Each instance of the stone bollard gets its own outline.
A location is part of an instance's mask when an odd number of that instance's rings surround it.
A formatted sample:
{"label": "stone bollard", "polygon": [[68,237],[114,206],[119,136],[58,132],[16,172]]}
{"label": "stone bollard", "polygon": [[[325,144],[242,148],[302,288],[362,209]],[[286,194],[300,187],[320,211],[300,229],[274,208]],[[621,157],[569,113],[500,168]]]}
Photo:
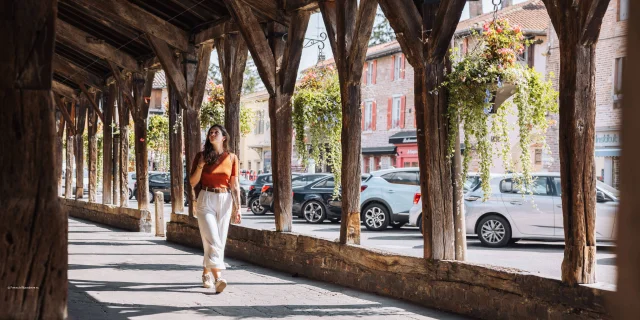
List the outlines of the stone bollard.
{"label": "stone bollard", "polygon": [[164,212],[163,208],[164,200],[164,196],[162,192],[156,191],[154,195],[155,199],[154,199],[156,215],[155,213],[155,227],[156,231],[155,235],[161,237],[165,237],[165,231]]}

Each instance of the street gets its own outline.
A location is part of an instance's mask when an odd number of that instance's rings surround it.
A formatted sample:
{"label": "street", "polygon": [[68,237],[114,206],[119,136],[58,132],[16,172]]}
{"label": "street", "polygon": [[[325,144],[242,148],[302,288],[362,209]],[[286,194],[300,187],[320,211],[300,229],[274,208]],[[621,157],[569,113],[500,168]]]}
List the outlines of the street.
{"label": "street", "polygon": [[[515,268],[546,277],[560,279],[564,247],[563,242],[535,241],[520,241],[505,248],[484,248],[476,237],[470,236],[467,239],[467,261],[473,263]],[[376,232],[367,230],[363,225],[361,231],[361,245],[394,253],[418,257],[423,257],[423,238],[417,228],[404,226],[400,229],[394,229],[390,227],[384,231]],[[612,243],[606,242],[598,245],[596,258],[597,266],[596,277],[597,281],[608,285],[615,285],[616,279],[616,260],[615,249]],[[293,221],[293,232],[325,239],[333,241],[339,239],[340,224],[327,221],[321,224],[311,224],[294,216]],[[243,206],[242,226],[259,229],[275,230],[274,216],[271,212],[261,216],[257,216]],[[163,205],[165,221],[170,221],[171,205],[166,203]],[[129,200],[129,207],[137,208],[137,200]],[[154,205],[150,204],[149,208],[154,216],[155,212]],[[97,196],[97,201],[101,203],[101,195]]]}

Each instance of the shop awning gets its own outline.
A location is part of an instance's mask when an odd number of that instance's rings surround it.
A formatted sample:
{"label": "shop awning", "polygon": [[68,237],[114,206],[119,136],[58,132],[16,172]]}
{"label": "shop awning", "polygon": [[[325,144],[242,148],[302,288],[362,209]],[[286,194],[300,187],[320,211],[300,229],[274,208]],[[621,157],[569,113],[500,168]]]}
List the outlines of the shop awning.
{"label": "shop awning", "polygon": [[381,147],[363,147],[362,150],[362,154],[365,155],[395,155],[396,153],[396,146],[385,146]]}
{"label": "shop awning", "polygon": [[616,157],[620,156],[621,152],[621,149],[613,148],[601,148],[595,150],[595,156],[598,157]]}
{"label": "shop awning", "polygon": [[393,144],[417,143],[417,138],[416,131],[401,131],[389,137],[389,144]]}

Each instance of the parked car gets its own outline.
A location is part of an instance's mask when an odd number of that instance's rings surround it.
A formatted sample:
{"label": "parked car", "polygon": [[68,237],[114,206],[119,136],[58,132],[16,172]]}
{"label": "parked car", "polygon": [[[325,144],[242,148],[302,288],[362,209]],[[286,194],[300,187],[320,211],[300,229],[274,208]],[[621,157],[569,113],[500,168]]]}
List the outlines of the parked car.
{"label": "parked car", "polygon": [[247,197],[248,191],[250,187],[253,183],[253,181],[249,180],[243,176],[239,177],[240,190],[241,200],[241,204],[246,205],[247,203]]}
{"label": "parked car", "polygon": [[[249,190],[247,194],[247,205],[250,210],[256,215],[263,215],[269,210],[262,206],[259,199],[262,187],[266,183],[273,183],[271,172],[267,174],[262,174],[258,175],[255,181],[249,186]],[[298,173],[293,173],[292,178],[299,175]]]}
{"label": "parked car", "polygon": [[390,225],[394,228],[400,228],[406,224],[409,220],[409,214],[414,194],[419,191],[419,168],[396,168],[372,172],[370,176],[361,186],[361,219],[368,230],[375,231],[386,230]]}
{"label": "parked car", "polygon": [[[259,203],[265,210],[273,212],[272,204],[273,204],[273,183],[267,183],[262,186],[259,199]],[[292,178],[292,189],[300,186],[304,186],[313,182],[319,179],[331,175],[326,173],[310,173],[306,174],[301,174]]]}
{"label": "parked car", "polygon": [[[163,193],[163,199],[165,203],[169,203],[171,200],[171,177],[169,172],[157,172],[153,173],[149,172],[149,200],[152,204],[155,200],[154,195],[157,190]],[[188,196],[186,193],[186,184],[188,183],[188,179],[185,177],[184,181],[185,185],[185,193],[184,197],[185,205],[188,205]],[[137,182],[135,185],[134,191],[137,195]]]}
{"label": "parked car", "polygon": [[[538,173],[533,175],[533,184],[522,193],[522,189],[511,175],[492,177],[490,184],[492,190],[487,201],[482,201],[484,194],[479,185],[464,195],[466,230],[467,234],[477,234],[480,241],[483,245],[490,247],[502,247],[522,239],[551,240],[564,240],[564,232],[560,183],[561,179],[559,173]],[[595,229],[597,240],[614,240],[614,228],[619,201],[619,190],[597,180],[596,185],[597,202],[596,207],[597,212]]]}
{"label": "parked car", "polygon": [[[334,198],[334,192],[335,180],[333,175],[329,175],[304,186],[296,187],[292,189],[293,195],[292,214],[300,218],[304,218],[308,223],[321,223],[327,219],[336,222],[340,221],[341,215],[341,197]],[[361,181],[366,180],[370,175],[361,175]]]}
{"label": "parked car", "polygon": [[129,199],[135,198],[134,197],[135,195],[133,191],[135,189],[136,177],[136,172],[128,172],[128,185]]}

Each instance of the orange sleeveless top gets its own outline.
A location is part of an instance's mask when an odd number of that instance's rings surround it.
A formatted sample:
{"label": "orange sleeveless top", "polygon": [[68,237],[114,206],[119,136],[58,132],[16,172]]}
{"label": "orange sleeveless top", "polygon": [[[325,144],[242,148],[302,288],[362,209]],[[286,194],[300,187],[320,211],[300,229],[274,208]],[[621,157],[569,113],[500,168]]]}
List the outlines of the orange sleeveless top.
{"label": "orange sleeveless top", "polygon": [[[222,155],[220,160],[218,159],[217,163],[210,164],[205,164],[202,171],[200,182],[202,187],[217,188],[230,188],[230,181],[231,177],[239,176],[239,169],[237,156],[227,152],[226,155]],[[192,167],[191,174],[193,174],[197,168],[199,160],[204,155],[200,151],[195,158]]]}

